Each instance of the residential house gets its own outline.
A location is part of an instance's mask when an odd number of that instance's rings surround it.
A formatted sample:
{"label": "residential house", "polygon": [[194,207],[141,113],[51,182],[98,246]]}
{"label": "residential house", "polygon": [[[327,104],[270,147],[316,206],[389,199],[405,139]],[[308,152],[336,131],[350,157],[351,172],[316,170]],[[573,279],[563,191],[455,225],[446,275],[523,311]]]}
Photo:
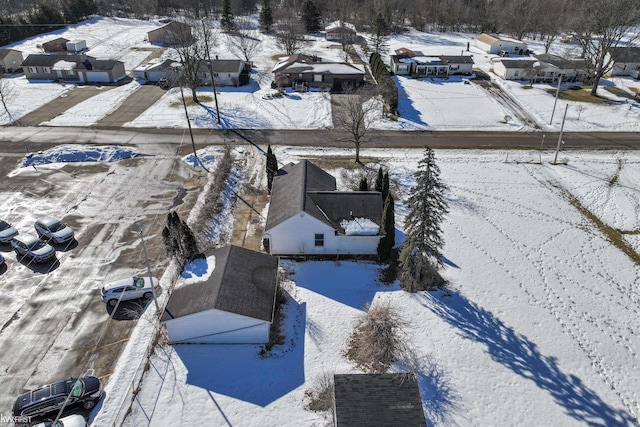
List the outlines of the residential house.
{"label": "residential house", "polygon": [[87,49],[87,47],[86,40],[77,39],[75,40],[71,40],[66,42],[66,50],[70,52],[80,52],[86,49]]}
{"label": "residential house", "polygon": [[614,76],[630,76],[640,80],[640,47],[624,46],[626,47],[612,47],[607,51],[608,58],[612,58],[613,64],[610,74]]}
{"label": "residential house", "polygon": [[483,33],[476,38],[475,43],[479,49],[490,54],[497,54],[503,50],[510,54],[521,55],[527,54],[528,50],[527,44],[520,40]]}
{"label": "residential house", "polygon": [[166,326],[170,342],[176,344],[188,343],[193,344],[260,344],[269,342],[270,327],[273,321],[276,307],[278,258],[270,255],[235,246],[225,246],[206,253],[206,263],[215,266],[210,275],[199,281],[178,285],[171,294],[161,319],[162,323]]}
{"label": "residential house", "polygon": [[426,420],[424,414],[420,392],[416,378],[413,373],[392,373],[388,374],[334,374],[334,426],[339,427],[351,427],[356,426],[379,427],[399,426],[426,427]]}
{"label": "residential house", "polygon": [[470,55],[452,56],[443,55],[439,56],[426,56],[419,52],[415,52],[405,48],[395,50],[396,54],[390,56],[390,68],[393,73],[397,75],[414,75],[420,77],[436,77],[445,78],[451,75],[472,75],[474,62]]}
{"label": "residential house", "polygon": [[473,69],[474,61],[472,55],[457,55],[453,56],[447,55],[442,55],[438,57],[448,66],[448,75],[464,75],[468,76],[473,74]]}
{"label": "residential house", "polygon": [[156,29],[149,31],[147,34],[148,41],[152,44],[157,44],[166,46],[183,45],[188,45],[194,42],[191,25],[177,21],[171,21]]}
{"label": "residential house", "polygon": [[546,54],[540,54],[535,56],[539,63],[533,65],[537,72],[534,78],[535,82],[545,82],[552,83],[556,82],[561,78],[563,82],[567,82],[584,81],[588,80],[588,73],[587,73],[584,59],[568,59],[556,55]]}
{"label": "residential house", "polygon": [[125,70],[123,62],[114,60],[98,60],[90,56],[84,55],[62,55],[30,54],[21,64],[24,74],[29,81],[62,81],[84,83],[111,83],[119,81],[126,76]]}
{"label": "residential house", "polygon": [[383,206],[381,193],[374,191],[337,191],[335,178],[306,159],[296,164],[289,164],[282,168],[274,179],[263,239],[265,248],[271,255],[298,256],[376,255],[378,243],[384,232],[381,222]]}
{"label": "residential house", "polygon": [[534,65],[537,61],[534,59],[509,59],[501,58],[501,59],[493,63],[493,72],[500,77],[506,80],[530,80],[538,71],[534,69]]}
{"label": "residential house", "polygon": [[[177,81],[179,70],[183,67],[179,61],[168,59],[163,61],[154,61],[138,66],[133,70],[133,74],[136,79],[143,80],[150,82],[159,82],[162,78],[172,82]],[[241,60],[224,60],[216,59],[211,62],[216,86],[239,86],[242,80],[240,76],[246,72],[246,63]],[[198,65],[198,84],[203,85],[211,85],[211,76],[207,61],[200,61]]]}
{"label": "residential house", "polygon": [[343,44],[351,44],[357,41],[357,35],[356,28],[353,24],[345,22],[339,20],[330,23],[325,26],[325,36],[326,40],[339,42]]}
{"label": "residential house", "polygon": [[66,52],[67,48],[66,43],[71,41],[65,38],[60,37],[55,39],[44,42],[41,46],[44,52]]}
{"label": "residential house", "polygon": [[24,59],[21,51],[13,49],[3,48],[0,51],[0,74],[5,73],[13,73],[19,70]]}
{"label": "residential house", "polygon": [[316,56],[310,56],[302,54],[295,54],[280,58],[273,68],[274,78],[275,84],[281,87],[292,87],[296,90],[304,91],[310,88],[329,89],[336,91],[342,91],[345,86],[357,87],[364,82],[365,71],[363,66],[341,62],[325,62],[320,58]]}

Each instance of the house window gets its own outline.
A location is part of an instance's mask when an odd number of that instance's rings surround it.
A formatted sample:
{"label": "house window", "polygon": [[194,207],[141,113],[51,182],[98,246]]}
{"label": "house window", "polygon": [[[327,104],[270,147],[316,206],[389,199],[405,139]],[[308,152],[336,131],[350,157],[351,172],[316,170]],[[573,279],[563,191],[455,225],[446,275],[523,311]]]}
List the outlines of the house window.
{"label": "house window", "polygon": [[322,82],[323,80],[323,75],[321,74],[314,74],[314,82]]}
{"label": "house window", "polygon": [[28,69],[29,73],[37,73],[37,68],[35,67],[29,66]]}
{"label": "house window", "polygon": [[228,73],[228,77],[231,77],[231,73]]}
{"label": "house window", "polygon": [[314,244],[316,247],[320,247],[324,246],[324,234],[315,234],[314,243]]}
{"label": "house window", "polygon": [[73,70],[66,70],[66,74],[70,76],[71,76],[75,75],[75,71]]}
{"label": "house window", "polygon": [[518,77],[519,75],[519,70],[515,70],[514,75],[514,77]]}
{"label": "house window", "polygon": [[43,67],[44,74],[45,73],[51,73],[51,71],[50,67]]}
{"label": "house window", "polygon": [[217,77],[215,78],[219,77],[219,74],[218,73],[213,73],[214,77]]}

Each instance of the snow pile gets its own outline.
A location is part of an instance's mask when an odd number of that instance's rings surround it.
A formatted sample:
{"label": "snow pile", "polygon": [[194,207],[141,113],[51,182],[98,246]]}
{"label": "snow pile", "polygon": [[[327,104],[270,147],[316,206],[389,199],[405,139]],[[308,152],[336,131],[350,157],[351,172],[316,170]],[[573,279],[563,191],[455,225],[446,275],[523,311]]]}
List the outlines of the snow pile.
{"label": "snow pile", "polygon": [[183,284],[188,284],[206,281],[210,276],[214,270],[216,265],[216,257],[213,255],[206,258],[198,258],[189,263],[185,266],[181,275]]}
{"label": "snow pile", "polygon": [[223,154],[223,148],[215,146],[210,146],[196,151],[197,157],[193,154],[186,155],[182,159],[184,163],[190,166],[194,167],[198,167],[204,165],[207,169],[211,170],[215,170],[217,167],[217,162]]}
{"label": "snow pile", "polygon": [[48,150],[29,154],[23,160],[21,167],[25,167],[53,163],[88,162],[112,162],[138,156],[138,151],[134,149],[120,146],[98,146],[76,145],[67,144],[54,147]]}
{"label": "snow pile", "polygon": [[369,235],[377,235],[379,232],[379,226],[371,220],[367,218],[362,217],[360,218],[355,218],[351,220],[342,220],[340,224],[345,231],[346,235],[360,236]]}

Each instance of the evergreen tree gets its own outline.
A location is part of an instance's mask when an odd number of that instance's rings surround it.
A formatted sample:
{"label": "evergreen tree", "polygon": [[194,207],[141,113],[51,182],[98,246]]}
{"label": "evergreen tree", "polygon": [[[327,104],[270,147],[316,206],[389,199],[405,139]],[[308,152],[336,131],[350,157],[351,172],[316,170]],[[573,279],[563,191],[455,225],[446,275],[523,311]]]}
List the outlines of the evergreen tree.
{"label": "evergreen tree", "polygon": [[391,258],[393,254],[393,248],[395,245],[395,224],[394,201],[393,197],[388,193],[386,200],[385,198],[382,220],[382,226],[385,235],[380,239],[377,251],[381,262],[388,262]]}
{"label": "evergreen tree", "polygon": [[186,223],[180,219],[178,215],[174,210],[167,215],[167,223],[162,232],[162,237],[167,251],[170,256],[175,256],[183,266],[187,262],[193,260],[200,254],[194,234]]}
{"label": "evergreen tree", "polygon": [[95,0],[69,0],[68,6],[69,20],[71,22],[77,22],[82,19],[94,14],[98,13],[98,8],[94,1]]}
{"label": "evergreen tree", "polygon": [[388,172],[385,172],[383,176],[382,185],[381,191],[383,200],[387,200],[386,199],[390,192],[389,190],[390,186],[389,177]]}
{"label": "evergreen tree", "polygon": [[374,52],[379,54],[383,54],[387,52],[389,48],[388,43],[388,38],[390,31],[387,22],[381,13],[378,13],[372,24],[370,34],[370,43]]}
{"label": "evergreen tree", "polygon": [[301,14],[301,20],[305,28],[306,32],[311,33],[317,32],[321,29],[320,20],[320,13],[317,8],[313,0],[305,0],[302,5]]}
{"label": "evergreen tree", "polygon": [[268,34],[272,32],[273,21],[272,10],[270,4],[270,0],[262,0],[262,7],[259,14],[259,24],[261,31]]}
{"label": "evergreen tree", "polygon": [[367,178],[363,176],[360,181],[359,186],[359,191],[367,191],[369,190],[368,185]]}
{"label": "evergreen tree", "polygon": [[234,17],[232,12],[230,0],[223,0],[221,17],[220,22],[222,28],[224,32],[231,32],[235,28]]}
{"label": "evergreen tree", "polygon": [[269,144],[267,151],[266,158],[266,171],[267,177],[268,191],[271,192],[273,179],[276,175],[278,171],[278,166],[277,159]]}
{"label": "evergreen tree", "polygon": [[424,158],[420,160],[417,172],[415,173],[416,185],[410,190],[407,202],[408,213],[405,219],[404,226],[406,238],[399,259],[401,268],[400,281],[402,288],[410,292],[434,288],[443,284],[442,279],[436,270],[443,265],[441,251],[444,244],[442,237],[441,224],[448,210],[444,195],[447,187],[440,179],[440,171],[435,161],[433,150],[427,147]]}
{"label": "evergreen tree", "polygon": [[[374,190],[380,192],[382,192],[383,180],[383,174],[382,167],[380,167],[378,171],[377,178],[376,178]],[[383,198],[383,202],[385,199],[386,198]]]}

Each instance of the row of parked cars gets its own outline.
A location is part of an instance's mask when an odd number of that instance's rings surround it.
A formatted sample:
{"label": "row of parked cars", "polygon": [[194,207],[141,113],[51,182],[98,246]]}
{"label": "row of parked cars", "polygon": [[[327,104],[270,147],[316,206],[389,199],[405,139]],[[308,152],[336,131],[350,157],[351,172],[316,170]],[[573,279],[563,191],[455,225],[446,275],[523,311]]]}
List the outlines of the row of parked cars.
{"label": "row of parked cars", "polygon": [[[0,243],[10,243],[16,254],[19,259],[29,258],[38,263],[46,262],[55,256],[55,248],[46,242],[52,242],[59,245],[69,243],[75,238],[73,230],[65,224],[58,220],[49,216],[45,216],[38,219],[34,222],[34,226],[37,236],[26,234],[21,234],[7,222],[0,220]],[[0,264],[4,263],[4,259],[0,253]]]}

